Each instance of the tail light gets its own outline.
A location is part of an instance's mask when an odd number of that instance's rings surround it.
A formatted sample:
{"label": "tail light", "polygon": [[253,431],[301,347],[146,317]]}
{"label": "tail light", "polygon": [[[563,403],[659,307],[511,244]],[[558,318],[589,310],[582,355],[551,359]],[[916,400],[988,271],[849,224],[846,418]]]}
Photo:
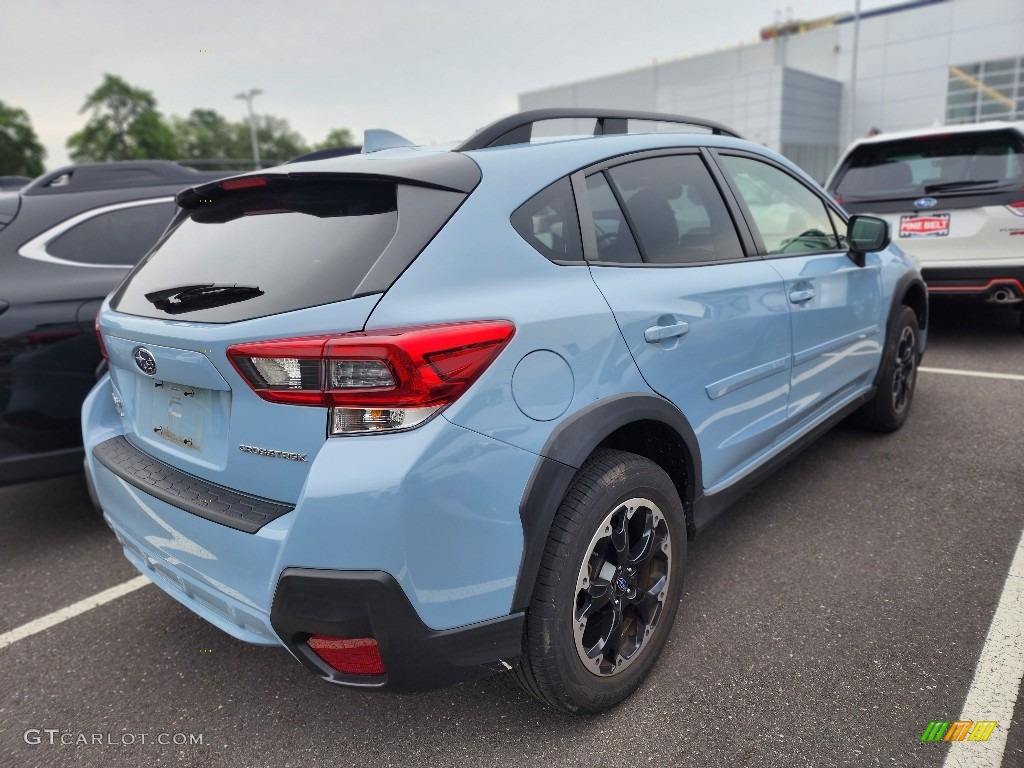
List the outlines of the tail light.
{"label": "tail light", "polygon": [[314,635],[307,640],[307,645],[326,663],[333,669],[346,674],[364,676],[382,676],[386,672],[376,639],[368,638],[338,638],[322,635]]}
{"label": "tail light", "polygon": [[94,322],[95,332],[98,340],[99,346],[102,356],[105,360],[109,360],[109,358],[100,328],[98,318],[98,312]]}
{"label": "tail light", "polygon": [[487,369],[514,334],[514,325],[506,320],[462,323],[244,343],[230,346],[226,352],[233,366],[257,395],[270,402],[306,406],[325,406],[331,409],[330,432],[334,435],[386,432],[414,428],[457,399]]}
{"label": "tail light", "polygon": [[1010,212],[1018,216],[1024,217],[1024,200],[1009,203],[1006,207]]}

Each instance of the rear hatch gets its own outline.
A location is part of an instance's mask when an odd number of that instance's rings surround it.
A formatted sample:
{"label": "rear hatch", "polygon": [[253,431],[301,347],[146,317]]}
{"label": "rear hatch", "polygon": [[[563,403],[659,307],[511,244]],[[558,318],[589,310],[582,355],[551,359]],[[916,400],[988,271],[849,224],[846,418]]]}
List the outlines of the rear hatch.
{"label": "rear hatch", "polygon": [[939,133],[882,141],[871,141],[856,145],[844,159],[828,183],[829,192],[851,213],[868,213],[885,218],[890,224],[893,240],[918,257],[923,267],[970,265],[976,263],[1024,262],[1024,254],[1014,233],[1024,234],[1024,140],[1019,132],[1011,128]]}
{"label": "rear hatch", "polygon": [[[240,365],[240,358],[229,359],[229,348],[241,343],[315,336],[329,338],[361,330],[380,296],[419,253],[464,200],[469,189],[448,189],[425,180],[348,174],[266,173],[194,188],[179,195],[181,209],[167,233],[110,298],[110,308],[100,314],[100,327],[109,357],[114,397],[128,441],[140,450],[188,474],[253,495],[289,503],[297,501],[310,464],[328,436],[328,408],[288,396],[314,388],[324,373],[319,359]],[[271,380],[274,398],[249,382]]]}

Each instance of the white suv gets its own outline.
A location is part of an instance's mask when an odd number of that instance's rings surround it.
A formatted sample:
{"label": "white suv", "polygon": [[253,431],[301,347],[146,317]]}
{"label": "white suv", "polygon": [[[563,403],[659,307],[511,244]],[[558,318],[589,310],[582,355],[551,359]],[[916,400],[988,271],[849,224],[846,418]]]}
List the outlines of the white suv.
{"label": "white suv", "polygon": [[1024,308],[1024,123],[988,122],[879,135],[859,140],[849,147],[826,183],[827,190],[851,213],[868,213],[888,220],[894,241],[917,259],[932,296],[958,296]]}

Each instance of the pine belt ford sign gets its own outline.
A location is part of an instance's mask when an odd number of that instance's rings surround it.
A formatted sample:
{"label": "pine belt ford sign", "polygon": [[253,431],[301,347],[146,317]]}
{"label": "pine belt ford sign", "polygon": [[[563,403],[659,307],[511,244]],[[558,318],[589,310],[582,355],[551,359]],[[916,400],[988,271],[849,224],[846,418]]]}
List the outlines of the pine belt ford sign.
{"label": "pine belt ford sign", "polygon": [[905,215],[901,217],[899,234],[900,238],[919,237],[934,237],[945,236],[949,235],[950,214],[912,215]]}

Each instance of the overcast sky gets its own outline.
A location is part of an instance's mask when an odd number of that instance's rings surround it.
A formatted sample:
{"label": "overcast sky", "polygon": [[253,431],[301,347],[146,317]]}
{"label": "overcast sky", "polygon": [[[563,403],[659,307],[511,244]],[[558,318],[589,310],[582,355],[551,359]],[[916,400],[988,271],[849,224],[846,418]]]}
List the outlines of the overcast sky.
{"label": "overcast sky", "polygon": [[[256,111],[283,116],[311,143],[319,142],[334,127],[349,127],[359,139],[365,128],[389,128],[419,143],[455,141],[494,119],[516,110],[519,93],[753,42],[777,14],[809,19],[853,10],[854,0],[651,0],[345,0],[197,0],[186,2],[139,0],[3,0],[0,24],[0,101],[25,109],[48,152],[46,164],[51,169],[68,161],[64,141],[86,121],[79,111],[86,96],[109,72],[154,93],[163,114],[187,115],[193,108],[212,108],[233,120],[245,116],[245,103],[231,96],[250,87],[264,90],[254,101]],[[862,0],[862,11],[894,4],[894,0]]]}

